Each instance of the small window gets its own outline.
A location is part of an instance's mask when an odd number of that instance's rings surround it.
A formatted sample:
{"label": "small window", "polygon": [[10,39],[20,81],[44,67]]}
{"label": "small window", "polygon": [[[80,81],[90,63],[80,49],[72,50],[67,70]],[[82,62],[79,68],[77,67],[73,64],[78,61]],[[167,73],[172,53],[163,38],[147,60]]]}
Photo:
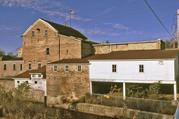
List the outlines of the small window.
{"label": "small window", "polygon": [[41,68],[41,64],[39,62],[38,67],[39,70]]}
{"label": "small window", "polygon": [[34,81],[35,84],[37,84],[37,81]]}
{"label": "small window", "polygon": [[8,65],[4,64],[4,70],[7,70],[7,66]]}
{"label": "small window", "polygon": [[57,71],[58,67],[55,65],[53,69],[55,71]]}
{"label": "small window", "polygon": [[20,65],[20,71],[24,70],[23,69],[23,67],[21,63]]}
{"label": "small window", "polygon": [[21,82],[17,81],[18,84]]}
{"label": "small window", "polygon": [[139,65],[139,72],[144,72],[144,65]]}
{"label": "small window", "polygon": [[79,66],[78,64],[77,69],[80,73],[82,70],[82,66],[80,65]]}
{"label": "small window", "polygon": [[32,31],[32,37],[36,36],[35,35],[35,31]]}
{"label": "small window", "polygon": [[28,81],[25,81],[26,84],[28,84]]}
{"label": "small window", "polygon": [[38,28],[36,29],[38,33],[40,33],[40,29]]}
{"label": "small window", "polygon": [[67,72],[69,71],[69,66],[67,65],[66,64],[64,68],[66,69],[64,69],[66,73]]}
{"label": "small window", "polygon": [[50,49],[48,48],[46,48],[46,55],[49,55],[50,53]]}
{"label": "small window", "polygon": [[39,79],[41,76],[41,74],[38,74]]}
{"label": "small window", "polygon": [[13,65],[13,69],[15,72],[16,68],[16,65],[14,63]]}
{"label": "small window", "polygon": [[29,64],[29,70],[33,69],[32,68],[31,64]]}
{"label": "small window", "polygon": [[118,65],[114,64],[112,66],[112,72],[117,72],[117,66]]}
{"label": "small window", "polygon": [[45,30],[44,36],[47,37],[48,35],[48,30]]}

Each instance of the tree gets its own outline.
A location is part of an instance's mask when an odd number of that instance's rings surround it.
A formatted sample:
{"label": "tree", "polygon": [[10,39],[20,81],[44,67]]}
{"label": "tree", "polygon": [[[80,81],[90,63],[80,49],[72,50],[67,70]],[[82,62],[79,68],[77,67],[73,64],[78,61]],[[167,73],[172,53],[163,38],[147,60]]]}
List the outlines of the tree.
{"label": "tree", "polygon": [[4,51],[0,49],[0,56],[4,56],[5,55],[5,51]]}

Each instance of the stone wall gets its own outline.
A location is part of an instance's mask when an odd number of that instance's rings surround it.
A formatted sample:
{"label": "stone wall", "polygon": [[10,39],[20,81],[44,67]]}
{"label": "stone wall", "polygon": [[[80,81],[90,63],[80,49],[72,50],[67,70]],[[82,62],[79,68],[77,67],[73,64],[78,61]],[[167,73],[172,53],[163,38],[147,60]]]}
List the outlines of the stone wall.
{"label": "stone wall", "polygon": [[106,44],[108,43],[102,44],[94,44],[93,47],[94,45],[95,54],[104,54],[109,53],[113,51],[120,51],[135,50],[147,50],[160,49],[164,49],[165,45],[164,42],[163,42],[160,40],[157,40],[155,41],[138,42],[130,43],[119,44],[115,43],[117,44],[108,44],[110,43]]}
{"label": "stone wall", "polygon": [[[0,75],[1,79],[3,77],[11,77],[19,74],[23,72],[24,70],[24,61],[20,60],[10,60],[8,61],[0,61]],[[4,69],[4,65],[6,65],[6,70]],[[14,64],[15,66],[15,71],[14,68]],[[21,64],[22,66],[22,71],[21,68]]]}
{"label": "stone wall", "polygon": [[[36,69],[38,68],[38,64],[41,64],[41,66],[45,65],[49,62],[51,62],[59,60],[59,49],[60,45],[59,42],[59,38],[58,33],[45,24],[43,22],[39,21],[33,27],[29,29],[27,33],[23,35],[23,47],[22,45],[23,50],[23,54],[22,54],[25,65],[25,69],[28,70],[29,68],[29,64],[32,64],[32,69]],[[47,47],[49,50],[49,54],[47,54]],[[47,35],[45,35],[45,30],[47,30]]]}
{"label": "stone wall", "polygon": [[82,41],[78,39],[77,39],[74,37],[70,37],[62,35],[60,35],[60,52],[59,56],[60,54],[60,59],[68,59],[75,58],[79,58],[83,57],[81,55],[82,50],[81,52],[81,43]]}
{"label": "stone wall", "polygon": [[[78,97],[82,96],[83,95],[88,92],[89,92],[89,83],[88,68],[88,64],[83,64],[77,63],[79,64],[67,63],[69,64],[49,64],[47,67],[47,93],[48,97],[56,97],[60,95],[67,95],[67,96],[72,94],[72,92]],[[82,66],[82,71],[77,71],[77,66],[80,65]],[[64,71],[64,69],[65,65],[68,65],[69,67],[69,71]],[[54,66],[58,66],[57,71],[54,71]]]}
{"label": "stone wall", "polygon": [[4,79],[6,78],[2,79],[1,77],[0,82],[0,87],[1,87],[5,90],[11,90],[15,88],[15,84],[13,79]]}
{"label": "stone wall", "polygon": [[80,112],[91,114],[102,116],[105,116],[115,118],[120,118],[137,119],[172,119],[174,118],[173,115],[169,115],[157,113],[148,112],[144,111],[131,109],[125,108],[114,107],[108,106],[98,105],[82,103],[78,103],[76,106],[76,110],[78,110]]}

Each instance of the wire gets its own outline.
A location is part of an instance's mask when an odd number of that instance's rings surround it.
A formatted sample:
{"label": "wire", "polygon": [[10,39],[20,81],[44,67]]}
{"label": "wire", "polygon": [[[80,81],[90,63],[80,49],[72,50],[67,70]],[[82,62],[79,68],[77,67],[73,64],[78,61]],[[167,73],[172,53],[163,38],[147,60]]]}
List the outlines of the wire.
{"label": "wire", "polygon": [[151,6],[147,1],[148,0],[144,0],[144,1],[147,6],[151,11],[155,17],[159,22],[164,29],[169,35],[171,38],[176,40],[176,39],[169,31],[160,18]]}

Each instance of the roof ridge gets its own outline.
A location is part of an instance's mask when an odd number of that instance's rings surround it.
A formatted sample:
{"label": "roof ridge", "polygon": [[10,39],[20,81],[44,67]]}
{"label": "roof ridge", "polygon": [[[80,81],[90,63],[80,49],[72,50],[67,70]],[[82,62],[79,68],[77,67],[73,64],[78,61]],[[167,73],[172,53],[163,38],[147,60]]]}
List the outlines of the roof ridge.
{"label": "roof ridge", "polygon": [[78,37],[76,38],[81,38],[81,39],[85,40],[88,38],[79,31],[72,27],[71,27],[61,24],[48,20],[41,18],[40,19],[48,23],[53,27],[60,33],[64,35]]}

